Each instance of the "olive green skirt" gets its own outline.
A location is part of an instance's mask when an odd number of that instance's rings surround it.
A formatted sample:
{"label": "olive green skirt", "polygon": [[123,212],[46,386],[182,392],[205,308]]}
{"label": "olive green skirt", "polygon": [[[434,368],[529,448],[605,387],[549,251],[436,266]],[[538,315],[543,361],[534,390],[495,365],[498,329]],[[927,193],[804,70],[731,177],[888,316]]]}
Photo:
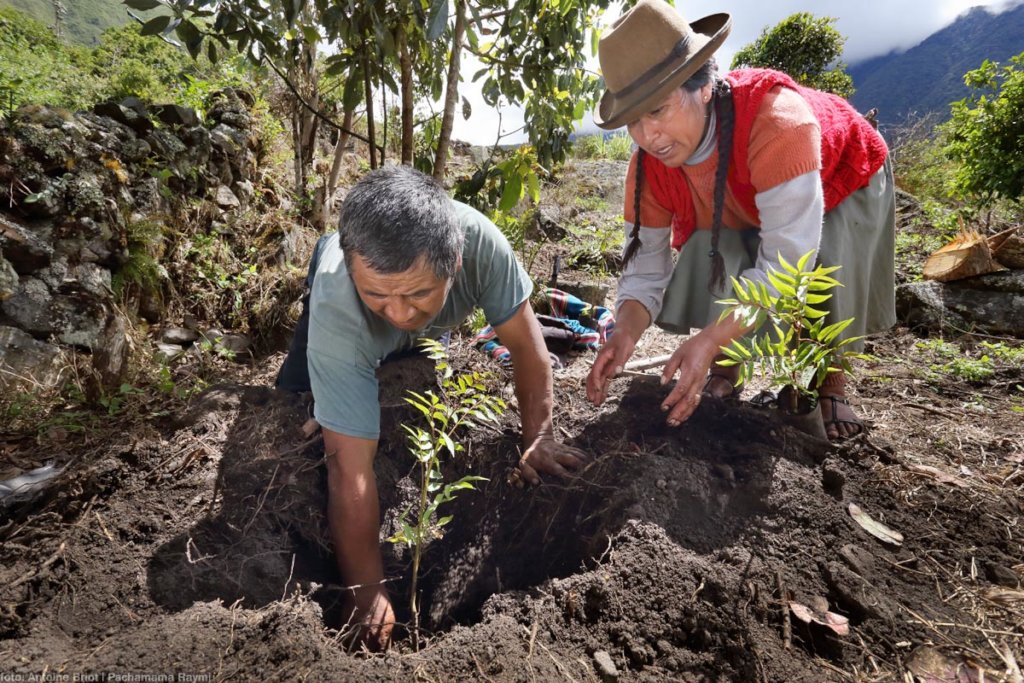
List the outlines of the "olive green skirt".
{"label": "olive green skirt", "polygon": [[[823,305],[829,312],[826,319],[829,324],[851,318],[855,321],[843,331],[842,338],[857,337],[883,331],[895,324],[894,236],[895,230],[895,212],[894,189],[891,165],[888,159],[867,185],[856,191],[824,216],[818,264],[842,267],[832,275],[844,285],[832,290],[833,297]],[[754,265],[760,242],[759,229],[741,230],[722,229],[718,246],[725,262],[727,278],[725,289],[711,293],[707,287],[712,262],[709,257],[711,230],[697,230],[683,246],[678,256],[672,277],[666,289],[662,310],[656,322],[659,327],[678,334],[689,334],[692,328],[701,328],[718,320],[724,307],[716,302],[734,295],[728,276],[736,276]],[[862,350],[863,342],[854,342],[848,348]]]}

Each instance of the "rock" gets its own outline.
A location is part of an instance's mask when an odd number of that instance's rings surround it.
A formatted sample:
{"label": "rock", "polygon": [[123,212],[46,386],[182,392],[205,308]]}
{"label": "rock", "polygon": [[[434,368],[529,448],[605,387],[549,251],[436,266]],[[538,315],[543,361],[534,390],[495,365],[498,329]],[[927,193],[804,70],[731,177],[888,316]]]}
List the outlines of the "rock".
{"label": "rock", "polygon": [[174,344],[159,342],[156,346],[156,355],[167,363],[171,363],[185,353],[185,349],[182,347]]}
{"label": "rock", "polygon": [[837,597],[844,608],[858,616],[863,616],[879,618],[892,622],[898,610],[894,604],[887,597],[877,590],[864,578],[858,575],[836,562],[828,562],[825,566],[825,579],[827,584]]}
{"label": "rock", "polygon": [[27,389],[39,385],[46,389],[58,386],[61,376],[59,365],[60,351],[56,346],[38,341],[16,327],[0,326],[0,366],[3,370],[4,391],[13,391],[19,388]]}
{"label": "rock", "polygon": [[992,562],[986,562],[984,568],[986,576],[991,582],[1004,587],[1016,589],[1020,587],[1021,583],[1021,577],[1011,569],[1002,565]]}
{"label": "rock", "polygon": [[248,353],[252,344],[251,340],[248,336],[243,334],[230,333],[222,336],[216,344],[214,348],[218,351],[230,354],[236,359]]}
{"label": "rock", "polygon": [[842,499],[845,482],[845,476],[835,460],[827,460],[823,463],[822,470],[822,484],[825,491],[837,499]]}
{"label": "rock", "polygon": [[1024,337],[1024,271],[1016,270],[970,278],[949,283],[927,282],[911,283],[899,286],[896,293],[897,316],[910,327],[923,327],[936,332],[951,326],[964,330],[971,329],[991,334]]}
{"label": "rock", "polygon": [[15,271],[21,274],[28,274],[46,266],[53,257],[53,248],[50,243],[53,230],[49,224],[35,224],[30,228],[17,222],[11,217],[0,213],[0,250],[5,258],[10,262]]}
{"label": "rock", "polygon": [[165,104],[163,105],[155,105],[154,110],[156,115],[160,121],[168,125],[175,126],[184,126],[189,127],[198,126],[200,122],[198,115],[195,110],[188,107],[172,104]]}
{"label": "rock", "polygon": [[847,565],[852,570],[858,575],[866,580],[870,580],[873,575],[874,567],[874,556],[868,551],[854,544],[847,544],[842,547],[839,552],[839,556]]}
{"label": "rock", "polygon": [[161,336],[161,342],[168,344],[183,346],[193,343],[198,340],[200,335],[196,330],[183,327],[169,327],[164,330]]}
{"label": "rock", "polygon": [[534,215],[534,236],[541,236],[551,242],[558,242],[564,239],[568,236],[568,231],[558,223],[546,208],[538,208]]}
{"label": "rock", "polygon": [[[137,133],[144,135],[154,129],[154,123],[145,115],[140,113],[134,108],[117,103],[109,101],[97,104],[93,108],[93,113],[110,119],[128,127]],[[135,98],[126,98],[126,100]]]}
{"label": "rock", "polygon": [[610,655],[605,651],[601,650],[595,652],[593,656],[597,672],[601,680],[605,683],[609,683],[613,681],[617,681],[619,677],[619,673],[615,664]]}
{"label": "rock", "polygon": [[3,301],[13,296],[19,285],[19,277],[13,266],[4,257],[0,251],[0,301]]}
{"label": "rock", "polygon": [[219,207],[226,210],[238,209],[242,204],[229,187],[222,185],[217,187],[215,200]]}
{"label": "rock", "polygon": [[124,317],[114,311],[109,317],[97,345],[93,347],[92,364],[93,368],[97,373],[104,387],[116,387],[120,385],[127,369],[127,360],[129,351],[128,342],[127,324]]}

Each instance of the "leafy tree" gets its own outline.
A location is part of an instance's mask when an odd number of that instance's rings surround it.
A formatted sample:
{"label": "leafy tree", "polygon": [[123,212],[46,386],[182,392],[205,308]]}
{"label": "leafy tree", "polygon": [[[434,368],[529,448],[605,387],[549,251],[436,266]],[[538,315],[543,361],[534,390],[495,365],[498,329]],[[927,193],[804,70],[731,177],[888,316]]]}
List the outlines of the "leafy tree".
{"label": "leafy tree", "polygon": [[955,192],[963,196],[976,198],[988,205],[1000,197],[1019,203],[1024,196],[1024,53],[1020,53],[1003,66],[987,60],[977,69],[966,73],[964,81],[973,92],[965,99],[952,104],[952,119],[943,126],[947,141],[944,151],[948,157],[960,163],[953,182]]}
{"label": "leafy tree", "polygon": [[852,77],[845,71],[846,65],[839,60],[846,38],[833,27],[836,19],[831,17],[816,18],[809,12],[800,12],[790,16],[772,28],[765,28],[757,39],[737,52],[732,61],[732,68],[751,67],[770,68],[785,72],[801,84],[849,98],[854,92]]}
{"label": "leafy tree", "polygon": [[[433,147],[433,160],[423,162],[438,178],[444,173],[454,116],[460,99],[458,92],[462,51],[469,48],[485,65],[473,78],[484,78],[483,91],[489,104],[523,104],[528,115],[526,130],[542,164],[549,167],[566,156],[568,136],[574,124],[593,103],[600,81],[582,70],[592,28],[608,0],[396,0],[371,3],[318,0],[122,0],[127,6],[144,11],[162,7],[174,16],[148,20],[143,32],[177,36],[194,57],[205,47],[210,57],[232,46],[259,62],[269,62],[293,87],[303,108],[315,119],[339,126],[318,98],[318,88],[300,89],[298,75],[285,73],[277,64],[300,64],[311,83],[324,76],[338,78],[346,115],[359,103],[375,102],[375,92],[398,94],[401,104],[402,162],[411,163],[415,148],[415,94],[426,100],[444,99],[439,125],[435,126],[436,115],[427,118],[428,141]],[[376,165],[376,129],[372,107],[366,108],[371,167]],[[333,54],[323,61],[325,72],[316,69],[315,48],[321,43],[331,43]],[[463,113],[468,113],[468,104],[462,98]],[[297,154],[302,166],[309,162]]]}

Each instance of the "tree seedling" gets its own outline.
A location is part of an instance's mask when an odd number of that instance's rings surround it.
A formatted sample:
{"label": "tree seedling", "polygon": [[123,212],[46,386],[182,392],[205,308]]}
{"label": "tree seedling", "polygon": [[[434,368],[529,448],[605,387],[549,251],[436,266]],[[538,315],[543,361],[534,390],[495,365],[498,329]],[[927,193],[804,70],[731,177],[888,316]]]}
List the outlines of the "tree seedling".
{"label": "tree seedling", "polygon": [[454,482],[445,483],[442,471],[442,461],[445,456],[453,458],[465,450],[455,439],[459,429],[480,423],[496,422],[506,408],[504,401],[488,393],[484,382],[486,375],[475,372],[455,375],[448,362],[444,347],[439,341],[426,339],[419,343],[425,354],[434,361],[441,378],[440,395],[430,390],[421,393],[408,390],[405,400],[425,417],[425,427],[402,424],[408,439],[410,452],[415,456],[420,477],[419,501],[415,511],[411,505],[398,519],[399,531],[387,540],[393,543],[405,543],[412,549],[412,573],[409,603],[413,621],[413,647],[418,650],[420,637],[418,577],[423,549],[431,540],[441,537],[441,529],[453,520],[453,515],[438,516],[438,508],[454,499],[458,492],[475,488],[474,483],[487,480],[479,476],[468,475]]}
{"label": "tree seedling", "polygon": [[812,407],[817,403],[818,389],[828,373],[842,371],[850,373],[853,358],[869,360],[870,356],[844,348],[863,337],[839,338],[841,333],[853,322],[853,318],[825,325],[826,311],[815,307],[831,299],[830,290],[842,284],[831,276],[839,266],[808,267],[813,252],[808,252],[793,266],[779,254],[781,269],[769,268],[766,276],[777,293],[772,293],[765,283],[731,278],[736,298],[718,301],[727,307],[720,317],[735,316],[746,328],[757,329],[768,321],[772,328],[767,334],[747,336],[721,348],[726,360],[718,361],[721,366],[740,366],[740,382],[748,382],[757,367],[773,387],[781,387],[780,394],[788,397],[782,409],[796,414],[801,395],[809,399]]}

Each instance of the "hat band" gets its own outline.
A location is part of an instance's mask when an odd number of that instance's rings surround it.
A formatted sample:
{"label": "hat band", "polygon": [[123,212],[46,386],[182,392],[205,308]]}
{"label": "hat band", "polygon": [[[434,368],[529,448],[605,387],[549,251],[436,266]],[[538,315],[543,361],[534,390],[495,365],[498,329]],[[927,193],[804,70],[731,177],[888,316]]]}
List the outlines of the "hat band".
{"label": "hat band", "polygon": [[657,76],[667,67],[686,54],[690,41],[690,35],[685,35],[665,58],[650,68],[631,83],[619,91],[613,94],[616,98],[620,98],[629,96],[640,87],[644,85],[649,81]]}

